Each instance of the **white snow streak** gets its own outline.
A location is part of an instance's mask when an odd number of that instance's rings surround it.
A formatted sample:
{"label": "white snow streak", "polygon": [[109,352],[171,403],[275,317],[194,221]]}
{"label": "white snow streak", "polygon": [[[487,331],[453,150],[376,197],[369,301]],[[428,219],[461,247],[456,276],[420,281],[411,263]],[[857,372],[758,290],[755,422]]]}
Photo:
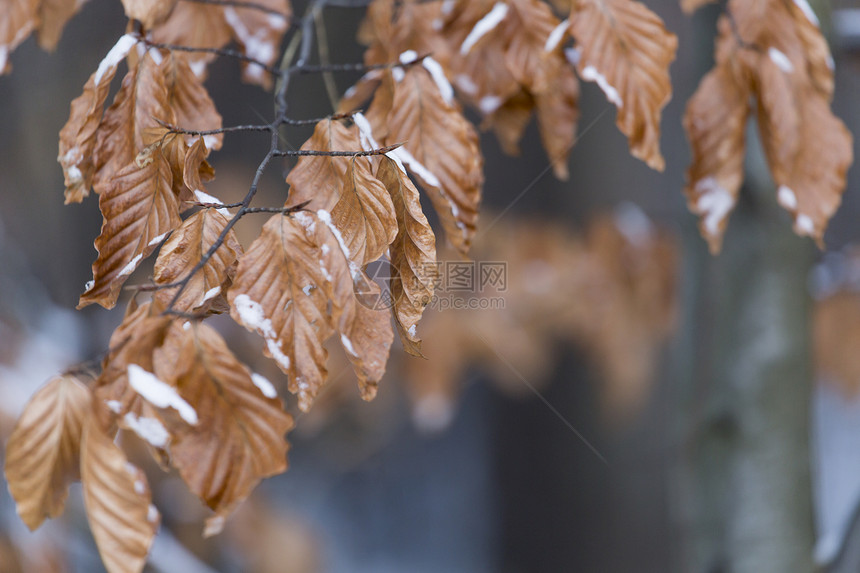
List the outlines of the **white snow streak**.
{"label": "white snow streak", "polygon": [[786,55],[781,51],[773,47],[769,47],[768,54],[771,61],[785,73],[790,73],[794,71],[794,66]]}
{"label": "white snow streak", "polygon": [[274,329],[271,320],[266,317],[262,306],[245,294],[240,294],[233,300],[233,306],[239,314],[241,322],[246,326],[254,329],[263,336],[270,354],[284,370],[288,370],[290,366],[290,359],[281,351],[282,343]]}
{"label": "white snow streak", "polygon": [[352,120],[359,129],[360,141],[364,151],[368,151],[379,148],[379,146],[372,133],[372,128],[369,122],[363,114],[358,112],[353,115]]}
{"label": "white snow streak", "polygon": [[820,25],[819,21],[815,13],[810,6],[806,0],[794,0],[794,2],[801,10],[810,22],[811,22],[816,26]]}
{"label": "white snow streak", "polygon": [[203,299],[202,299],[201,303],[205,303],[218,295],[221,291],[221,286],[215,286],[207,291],[204,295]]}
{"label": "white snow streak", "polygon": [[778,203],[783,207],[789,210],[795,210],[798,204],[796,196],[792,189],[782,184],[778,189]]}
{"label": "white snow streak", "polygon": [[617,108],[621,108],[623,104],[622,100],[618,92],[597,69],[590,65],[587,65],[581,72],[581,76],[583,80],[596,82],[611,103],[615,104]]}
{"label": "white snow streak", "polygon": [[173,407],[189,425],[196,425],[199,419],[193,407],[180,397],[175,388],[157,378],[155,375],[134,364],[128,364],[128,380],[133,389],[145,399],[156,407],[162,408]]}
{"label": "white snow streak", "polygon": [[277,397],[277,391],[271,382],[263,376],[257,373],[252,373],[251,376],[252,381],[265,397],[269,398],[273,398]]}
{"label": "white snow streak", "polygon": [[[223,202],[217,198],[201,190],[198,189],[194,191],[195,198],[202,203],[206,203],[218,205],[223,205]],[[228,218],[232,216],[227,208],[220,208],[216,210],[217,212]]]}
{"label": "white snow streak", "polygon": [[[96,71],[94,79],[95,86],[99,84],[106,73],[111,69],[116,68],[120,61],[125,58],[132,47],[139,41],[135,36],[128,34],[124,34],[111,49],[105,57],[100,63]],[[0,71],[4,67],[0,64]]]}
{"label": "white snow streak", "polygon": [[563,39],[566,31],[569,25],[569,20],[565,19],[553,29],[547,38],[544,48],[545,52],[553,52]]}
{"label": "white snow streak", "polygon": [[436,84],[446,104],[450,106],[453,102],[454,98],[454,91],[444,72],[442,66],[435,60],[428,56],[422,62],[423,67],[430,73]]}
{"label": "white snow streak", "polygon": [[475,25],[461,45],[460,51],[461,55],[467,55],[478,41],[484,36],[495,28],[507,16],[508,10],[508,5],[498,1],[489,12],[480,20]]}
{"label": "white snow streak", "polygon": [[815,229],[813,221],[810,217],[804,214],[798,214],[795,222],[797,230],[802,233],[807,235],[811,235],[814,233]]}
{"label": "white snow streak", "polygon": [[135,270],[137,265],[142,258],[142,254],[137,254],[126,266],[122,268],[118,274],[118,277],[126,276],[130,274]]}
{"label": "white snow streak", "polygon": [[719,226],[734,206],[735,200],[729,191],[719,185],[718,181],[713,177],[707,177],[698,181],[695,186],[695,191],[700,194],[696,204],[696,211],[705,218],[703,222],[706,234],[715,238],[720,232]]}
{"label": "white snow streak", "polygon": [[346,335],[342,334],[341,337],[341,342],[346,351],[353,356],[357,357],[358,355],[355,350],[351,341]]}
{"label": "white snow streak", "polygon": [[154,238],[149,242],[147,246],[154,246],[158,244],[166,237],[167,233],[164,233]]}
{"label": "white snow streak", "polygon": [[482,98],[479,102],[479,108],[484,115],[489,115],[494,112],[502,105],[503,101],[499,96],[489,95]]}
{"label": "white snow streak", "polygon": [[164,448],[167,444],[169,440],[169,434],[165,427],[155,418],[144,417],[138,418],[133,412],[127,412],[123,418],[125,423],[135,434],[155,447],[160,448]]}

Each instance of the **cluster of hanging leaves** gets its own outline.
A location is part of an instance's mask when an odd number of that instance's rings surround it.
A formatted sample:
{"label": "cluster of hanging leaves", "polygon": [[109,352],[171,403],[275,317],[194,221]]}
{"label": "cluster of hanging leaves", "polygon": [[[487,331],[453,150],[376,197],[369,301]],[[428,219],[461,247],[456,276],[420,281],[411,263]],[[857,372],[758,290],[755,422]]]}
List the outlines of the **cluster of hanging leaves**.
{"label": "cluster of hanging leaves", "polygon": [[[729,215],[736,203],[743,182],[746,128],[749,116],[754,113],[771,174],[778,187],[777,198],[780,205],[792,214],[796,234],[814,237],[820,245],[827,225],[839,204],[844,190],[846,173],[853,159],[852,138],[845,126],[830,110],[833,88],[833,60],[814,13],[805,0],[729,0],[726,13],[719,20],[715,67],[705,76],[687,108],[684,123],[692,146],[693,162],[688,171],[687,199],[691,210],[701,216],[700,228],[713,253],[719,251]],[[706,1],[683,2],[685,10],[692,11]]]}
{"label": "cluster of hanging leaves", "polygon": [[[122,0],[131,24],[87,81],[60,134],[59,159],[65,177],[65,202],[81,202],[94,191],[103,219],[92,276],[78,304],[114,308],[127,278],[156,251],[149,301],[131,302],[96,376],[68,373],[49,382],[28,405],[10,440],[5,472],[22,517],[31,528],[62,511],[68,482],[81,478],[92,531],[110,572],[140,571],[159,520],[144,476],[114,440],[120,430],[140,436],[163,467],[174,467],[189,487],[214,512],[205,533],[214,533],[261,479],[286,470],[286,432],[293,426],[274,385],[239,361],[205,318],[223,312],[262,339],[263,353],[281,369],[301,411],[308,411],[327,381],[328,339],[338,340],[357,377],[362,398],[374,398],[396,330],[407,353],[423,355],[416,327],[434,292],[435,236],[421,207],[419,188],[431,201],[450,245],[465,257],[475,236],[483,179],[477,131],[464,116],[462,105],[473,106],[507,151],[514,154],[533,115],[557,176],[567,178],[566,159],[575,140],[579,80],[596,83],[617,110],[617,126],[628,137],[631,153],[656,170],[665,168],[659,147],[660,115],[671,94],[668,70],[678,44],[657,16],[636,0],[577,0],[554,2],[564,21],[541,0],[437,0],[428,2],[373,0],[362,28],[367,74],[344,95],[338,114],[318,122],[287,179],[289,194],[249,245],[242,246],[232,228],[249,209],[258,178],[236,212],[205,190],[215,173],[207,158],[222,145],[225,129],[204,84],[208,64],[218,53],[240,57],[244,79],[270,88],[273,76],[290,72],[275,67],[292,14],[288,0],[212,3],[170,0]],[[739,186],[734,144],[751,95],[756,96],[768,153],[784,205],[797,211],[798,231],[819,234],[838,200],[837,187],[851,154],[840,150],[848,135],[827,109],[833,81],[819,31],[787,0],[761,0],[733,8],[740,34],[732,34],[724,18],[714,87],[699,93],[691,104],[688,125],[695,126],[691,205],[705,216],[704,229],[721,228]],[[78,2],[6,0],[14,9],[0,16],[0,63],[38,24],[48,46],[57,40],[59,23],[78,8]],[[391,263],[391,311],[379,309],[380,289],[366,274],[366,266],[383,257]],[[266,126],[274,145],[259,169],[288,151],[277,149],[276,125]],[[111,85],[124,61],[127,71],[110,105]],[[285,92],[275,97],[283,121]]]}

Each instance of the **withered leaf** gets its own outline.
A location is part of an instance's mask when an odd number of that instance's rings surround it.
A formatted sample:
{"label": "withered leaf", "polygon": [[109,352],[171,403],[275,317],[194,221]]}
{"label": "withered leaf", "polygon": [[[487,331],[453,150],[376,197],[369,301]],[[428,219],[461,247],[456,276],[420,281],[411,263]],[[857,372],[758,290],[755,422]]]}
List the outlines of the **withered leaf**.
{"label": "withered leaf", "polygon": [[578,97],[579,93],[579,84],[572,70],[565,66],[559,66],[548,89],[534,95],[538,125],[543,146],[550,160],[555,176],[562,181],[569,178],[568,158],[576,139],[576,127],[579,117]]}
{"label": "withered leaf", "polygon": [[851,134],[844,125],[830,110],[829,100],[807,82],[790,77],[769,59],[762,58],[760,66],[760,81],[759,118],[763,144],[774,179],[779,187],[778,196],[779,203],[794,215],[794,229],[796,233],[813,237],[821,243],[826,226],[840,204],[846,181],[846,173],[853,160],[853,142]]}
{"label": "withered leaf", "polygon": [[390,249],[391,278],[389,282],[396,322],[403,346],[411,354],[420,356],[421,341],[417,334],[417,324],[433,296],[436,276],[436,257],[435,236],[421,208],[419,193],[405,173],[390,159],[384,158],[378,169],[378,176],[391,195],[397,218],[398,233]]}
{"label": "withered leaf", "polygon": [[349,158],[340,198],[331,210],[332,222],[340,231],[344,244],[356,263],[362,265],[377,260],[386,250],[397,234],[398,224],[391,198],[384,185],[372,174],[370,161],[365,157]]}
{"label": "withered leaf", "polygon": [[151,503],[151,495],[145,475],[140,469],[129,463],[123,451],[114,443],[112,435],[105,432],[94,417],[90,417],[84,428],[81,450],[81,472],[85,505],[90,526],[104,564],[109,573],[139,573],[143,569],[147,555],[160,521],[159,513]]}
{"label": "withered leaf", "polygon": [[150,30],[165,21],[173,10],[177,3],[177,0],[122,0],[126,16],[131,20],[138,20],[143,26],[144,30]]}
{"label": "withered leaf", "polygon": [[0,75],[8,72],[11,68],[8,63],[8,55],[28,37],[38,23],[38,0],[9,0],[4,2],[2,19],[0,17]]}
{"label": "withered leaf", "polygon": [[288,446],[284,436],[293,426],[292,418],[286,413],[271,384],[252,373],[238,361],[215,330],[202,324],[187,329],[177,328],[179,353],[177,358],[175,382],[180,395],[191,404],[199,415],[199,422],[193,426],[175,418],[167,420],[167,428],[171,435],[171,460],[191,490],[220,515],[225,515],[250,493],[261,479],[283,472],[287,467],[286,454]]}
{"label": "withered leaf", "polygon": [[654,169],[662,171],[666,165],[659,149],[660,122],[661,112],[671,97],[669,66],[674,59],[677,47],[677,37],[667,31],[659,17],[637,0],[575,0],[570,17],[570,32],[576,41],[580,56],[578,67],[579,75],[583,80],[596,82],[617,109],[617,126],[628,137],[631,153]]}
{"label": "withered leaf", "polygon": [[85,84],[83,93],[72,102],[70,116],[60,133],[58,160],[63,167],[65,182],[65,203],[80,202],[88,195],[93,182],[95,167],[92,158],[96,141],[96,131],[101,122],[104,104],[109,92],[110,85],[119,63],[138,41],[130,35],[123,35]]}
{"label": "withered leaf", "polygon": [[41,0],[39,4],[39,21],[38,40],[40,47],[46,50],[54,50],[61,36],[63,28],[68,20],[85,4],[87,0]]}
{"label": "withered leaf", "polygon": [[[214,209],[203,209],[190,217],[173,233],[161,249],[155,263],[154,272],[154,281],[159,284],[171,284],[183,279],[195,267],[214,244],[227,225],[229,219]],[[192,276],[173,308],[182,312],[191,312],[202,307],[220,295],[242,250],[234,231],[230,229],[223,243],[201,269]],[[158,290],[154,296],[165,308],[173,299],[179,287]]]}
{"label": "withered leaf", "polygon": [[[186,56],[180,53],[171,53],[168,57],[165,66],[165,77],[169,89],[168,104],[175,115],[177,125],[183,129],[197,131],[210,131],[222,128],[222,117],[218,112],[202,81],[192,70]],[[203,136],[206,152],[220,149],[223,142],[223,133]]]}
{"label": "withered leaf", "polygon": [[465,118],[456,103],[447,101],[430,72],[423,66],[412,66],[405,70],[402,79],[396,83],[392,110],[388,118],[389,134],[386,143],[407,142],[395,152],[429,195],[439,216],[449,241],[463,254],[467,252],[476,228],[483,181],[483,160],[474,128]]}
{"label": "withered leaf", "polygon": [[149,51],[139,61],[137,65],[131,68],[123,80],[122,85],[112,104],[105,113],[96,135],[94,157],[96,173],[93,185],[96,192],[100,194],[113,184],[119,172],[131,164],[148,143],[144,134],[160,127],[156,119],[169,123],[175,123],[175,117],[169,104],[169,88],[164,74],[163,61],[159,64],[154,60],[153,51]]}
{"label": "withered leaf", "polygon": [[[351,161],[351,157],[335,156],[302,156],[289,174],[286,180],[290,187],[290,193],[286,206],[293,206],[308,202],[308,209],[323,209],[330,210],[340,198],[346,177],[346,173]],[[302,150],[333,151],[362,151],[356,131],[347,127],[341,121],[326,119],[316,124],[313,135],[302,145]]]}
{"label": "withered leaf", "polygon": [[6,450],[5,473],[10,493],[15,500],[18,514],[31,531],[37,529],[45,519],[57,517],[63,513],[69,484],[80,477],[79,463],[81,435],[85,418],[90,412],[90,390],[73,375],[57,376],[47,382],[32,398],[23,411],[9,439]]}
{"label": "withered leaf", "polygon": [[691,211],[701,216],[700,231],[707,240],[712,253],[719,251],[729,214],[736,203],[744,175],[745,131],[749,114],[750,86],[739,83],[727,65],[719,65],[704,78],[688,104],[684,119],[684,125],[691,144],[693,161],[687,172],[688,183],[685,190]]}
{"label": "withered leaf", "polygon": [[[290,391],[299,395],[299,407],[306,412],[325,381],[327,374],[325,366],[328,354],[322,343],[334,332],[340,309],[347,307],[353,294],[349,268],[336,239],[325,223],[309,213],[299,212],[294,216],[274,215],[264,226],[261,234],[241,257],[233,284],[228,293],[232,318],[247,328],[260,334],[266,342],[264,354],[274,359],[282,371],[287,374]],[[329,301],[335,302],[330,313]]]}
{"label": "withered leaf", "polygon": [[120,171],[109,186],[99,197],[99,205],[104,218],[101,233],[94,243],[99,255],[93,266],[93,282],[81,297],[78,308],[97,302],[107,309],[115,305],[122,286],[128,277],[137,267],[143,258],[149,256],[165,236],[181,224],[177,199],[172,190],[172,177],[170,168],[160,149],[155,145],[140,167],[136,161]]}

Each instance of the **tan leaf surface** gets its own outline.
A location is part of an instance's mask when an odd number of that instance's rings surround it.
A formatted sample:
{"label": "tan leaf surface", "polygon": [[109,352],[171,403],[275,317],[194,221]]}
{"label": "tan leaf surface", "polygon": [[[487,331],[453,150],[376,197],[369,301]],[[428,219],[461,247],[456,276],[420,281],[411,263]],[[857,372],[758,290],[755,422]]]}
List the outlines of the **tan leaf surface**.
{"label": "tan leaf surface", "polygon": [[129,463],[124,453],[113,441],[113,435],[106,434],[94,417],[90,417],[84,429],[81,450],[81,470],[84,499],[91,530],[108,573],[138,573],[143,570],[148,552],[160,522],[159,512],[151,504],[151,495],[145,475],[140,469]]}
{"label": "tan leaf surface", "polygon": [[192,491],[220,515],[225,515],[251,492],[261,479],[283,472],[287,467],[286,454],[288,446],[284,436],[294,425],[291,416],[285,412],[271,385],[251,372],[234,357],[218,333],[206,325],[200,324],[186,330],[178,328],[181,337],[177,342],[180,349],[175,380],[179,393],[198,412],[199,422],[193,426],[177,419],[174,424],[168,420],[167,427],[171,435],[171,454],[173,463]]}
{"label": "tan leaf surface", "polygon": [[398,233],[390,249],[391,278],[389,286],[394,305],[394,311],[401,340],[405,349],[411,354],[420,356],[421,341],[417,334],[417,324],[434,294],[435,266],[436,260],[435,236],[421,208],[419,193],[405,173],[392,160],[385,158],[378,168],[378,176],[390,193],[397,217]]}
{"label": "tan leaf surface", "polygon": [[170,123],[176,123],[169,102],[169,89],[162,66],[155,63],[151,53],[147,53],[127,74],[123,80],[122,85],[112,104],[105,113],[96,135],[94,157],[96,173],[93,185],[96,192],[100,194],[113,184],[119,172],[131,164],[149,142],[144,138],[147,132],[160,127],[156,119]]}
{"label": "tan leaf surface", "polygon": [[21,415],[10,437],[6,448],[5,473],[10,493],[16,502],[18,515],[31,530],[38,528],[45,519],[57,517],[63,513],[69,485],[80,477],[79,467],[81,434],[84,421],[90,410],[90,390],[74,376],[56,376],[44,385],[32,398]]}
{"label": "tan leaf surface", "polygon": [[82,94],[72,101],[70,116],[60,133],[58,160],[63,167],[65,182],[65,203],[80,202],[88,195],[93,182],[95,167],[92,158],[96,141],[96,133],[102,118],[104,104],[108,95],[111,82],[115,75],[118,64],[137,41],[127,35],[122,37],[87,81]]}
{"label": "tan leaf surface", "polygon": [[[228,219],[215,209],[203,209],[190,217],[174,232],[160,250],[154,269],[154,281],[159,284],[171,284],[183,279],[201,260],[218,238],[228,223]],[[191,312],[214,300],[221,293],[242,249],[232,229],[227,235],[224,242],[202,268],[192,276],[187,286],[173,307],[176,311]],[[179,288],[157,290],[155,297],[163,307],[167,307]]]}
{"label": "tan leaf surface", "polygon": [[762,58],[761,69],[761,92],[759,117],[763,143],[774,179],[779,186],[778,197],[780,204],[794,214],[794,229],[797,234],[811,236],[821,244],[828,222],[840,204],[847,171],[853,160],[853,139],[844,124],[832,114],[828,100],[808,84],[792,83],[771,60]]}
{"label": "tan leaf surface", "polygon": [[38,23],[38,0],[6,0],[3,4],[3,13],[0,19],[0,75],[9,72],[11,68],[8,63],[8,57],[11,52],[28,37]]}
{"label": "tan leaf surface", "polygon": [[[202,81],[192,70],[185,55],[180,53],[173,53],[167,59],[165,66],[165,75],[167,84],[169,88],[169,106],[175,115],[177,125],[183,129],[197,131],[208,131],[222,128],[222,117],[218,112]],[[206,151],[221,149],[223,141],[223,134],[204,135]]]}
{"label": "tan leaf surface", "polygon": [[[306,412],[326,379],[327,352],[322,344],[334,332],[340,310],[349,307],[349,300],[353,295],[349,268],[339,245],[325,223],[311,214],[302,212],[293,217],[275,214],[264,226],[261,234],[240,259],[234,283],[228,293],[232,317],[239,323],[261,335],[266,341],[265,355],[273,358],[287,375],[290,392],[299,394],[299,407]],[[329,301],[333,301],[331,314],[328,309]]]}
{"label": "tan leaf surface", "polygon": [[704,6],[717,0],[682,0],[680,1],[682,9],[685,13],[690,14],[694,12],[703,6]]}
{"label": "tan leaf surface", "polygon": [[[191,48],[221,48],[227,45],[232,37],[232,32],[224,18],[223,7],[218,5],[184,1],[180,1],[165,22],[155,28],[152,32],[153,41],[161,43],[187,46]],[[216,55],[203,52],[193,52],[187,56],[198,76],[204,76],[207,63],[215,59]]]}
{"label": "tan leaf surface", "polygon": [[[346,308],[342,313],[339,328],[341,335],[340,341],[357,377],[362,399],[369,401],[375,398],[379,382],[384,374],[393,338],[389,310],[383,305],[357,304],[354,296],[349,302],[350,308]],[[371,301],[382,301],[380,287],[368,279],[361,289],[364,296]]]}
{"label": "tan leaf surface", "polygon": [[570,68],[562,65],[558,67],[552,83],[547,90],[535,94],[536,113],[542,143],[550,160],[555,176],[561,180],[569,179],[568,158],[576,139],[576,127],[579,117],[579,109],[578,105],[579,87],[578,80]]}
{"label": "tan leaf surface", "polygon": [[691,211],[701,216],[699,225],[701,233],[707,240],[712,254],[719,251],[730,212],[735,206],[744,176],[745,130],[749,113],[750,86],[740,84],[726,65],[720,65],[705,76],[688,104],[684,119],[684,125],[691,144],[693,161],[687,172],[687,184],[685,191]]}
{"label": "tan leaf surface", "polygon": [[365,157],[349,158],[340,198],[331,210],[332,223],[339,229],[347,249],[356,263],[362,265],[377,260],[394,240],[397,234],[398,226],[391,197],[383,184],[372,174],[370,161]]}
{"label": "tan leaf surface", "polygon": [[[346,174],[351,162],[351,157],[315,156],[302,156],[289,174],[286,180],[290,187],[290,192],[286,206],[293,206],[309,201],[308,208],[313,210],[322,209],[330,210],[340,198],[346,179]],[[362,151],[355,129],[348,128],[340,121],[326,119],[317,123],[312,136],[302,145],[301,150],[334,151]]]}
{"label": "tan leaf surface", "polygon": [[[184,201],[197,201],[193,191],[204,191],[203,181],[208,181],[214,178],[215,172],[205,159],[208,154],[204,139],[198,138],[191,146],[186,154],[183,172],[184,192],[179,197],[181,203]],[[185,206],[180,204],[180,209]]]}
{"label": "tan leaf surface", "polygon": [[99,196],[99,205],[103,215],[102,231],[95,243],[99,255],[93,266],[93,282],[81,297],[78,308],[96,303],[111,309],[116,303],[121,287],[143,258],[149,256],[166,234],[181,225],[177,200],[171,188],[172,180],[170,168],[157,146],[142,166],[132,163],[118,173],[110,186]]}
{"label": "tan leaf surface", "polygon": [[662,21],[642,3],[635,0],[577,0],[571,10],[570,29],[580,53],[578,72],[583,80],[597,82],[608,98],[617,108],[617,126],[628,137],[631,153],[654,169],[662,171],[666,165],[659,148],[661,111],[671,97],[669,66],[676,56],[677,37],[667,31]]}
{"label": "tan leaf surface", "polygon": [[177,3],[177,0],[122,0],[126,16],[132,20],[137,20],[141,22],[145,31],[149,30],[165,21],[173,10]]}
{"label": "tan leaf surface", "polygon": [[401,150],[397,150],[410,173],[416,177],[432,200],[450,242],[463,254],[467,252],[476,228],[483,181],[483,160],[478,144],[477,134],[455,103],[447,103],[435,81],[424,67],[413,66],[405,70],[403,79],[396,84],[393,105],[388,121],[390,132],[386,143],[405,142],[404,148],[410,153],[405,158]]}
{"label": "tan leaf surface", "polygon": [[41,48],[51,51],[54,50],[61,36],[63,28],[70,18],[77,13],[87,0],[42,0],[39,4],[39,15],[40,23],[38,33],[38,41]]}

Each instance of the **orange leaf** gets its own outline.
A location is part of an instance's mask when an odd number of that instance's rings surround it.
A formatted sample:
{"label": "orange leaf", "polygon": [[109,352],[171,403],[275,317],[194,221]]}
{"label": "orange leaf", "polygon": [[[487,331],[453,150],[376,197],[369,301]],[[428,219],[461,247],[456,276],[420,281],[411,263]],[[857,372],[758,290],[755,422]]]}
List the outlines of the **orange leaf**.
{"label": "orange leaf", "polygon": [[677,37],[667,31],[661,19],[637,0],[576,0],[571,11],[570,30],[577,43],[579,54],[578,72],[583,80],[597,82],[609,101],[618,109],[617,126],[628,137],[631,153],[654,169],[662,171],[666,165],[659,149],[660,123],[661,111],[671,97],[669,66],[674,59],[677,47]]}
{"label": "orange leaf", "polygon": [[378,176],[391,195],[397,217],[398,233],[390,249],[391,280],[390,287],[396,322],[405,349],[411,354],[420,356],[421,341],[417,335],[416,326],[426,307],[433,298],[434,288],[436,255],[435,236],[421,208],[419,193],[407,176],[392,159],[384,158],[379,167]]}
{"label": "orange leaf", "polygon": [[26,39],[36,26],[38,21],[37,9],[40,3],[36,0],[10,0],[4,3],[2,17],[0,17],[0,76],[10,71],[11,67],[8,63],[8,55],[20,44]]}
{"label": "orange leaf", "polygon": [[[190,217],[173,233],[161,249],[155,263],[154,279],[157,284],[170,284],[183,279],[202,259],[226,227],[228,219],[216,209],[203,209]],[[227,235],[224,242],[202,268],[194,274],[173,308],[182,312],[191,312],[204,306],[209,306],[223,291],[242,249],[232,229]],[[155,298],[165,308],[177,293],[177,288],[157,290]]]}
{"label": "orange leaf", "polygon": [[[234,283],[228,293],[232,317],[239,323],[261,335],[267,343],[263,354],[273,358],[281,369],[289,376],[289,391],[299,394],[299,407],[306,412],[325,381],[327,353],[322,344],[334,332],[340,309],[347,308],[353,296],[348,264],[335,237],[323,222],[309,213],[301,212],[294,216],[274,215],[264,226],[262,232],[240,259]],[[336,301],[329,313],[329,301]]]}
{"label": "orange leaf", "polygon": [[726,65],[719,65],[706,76],[689,102],[684,118],[684,125],[691,143],[693,161],[687,172],[688,183],[685,189],[691,211],[702,216],[699,226],[702,234],[707,240],[712,253],[719,251],[729,214],[735,206],[744,175],[745,131],[749,114],[750,86],[740,84]]}
{"label": "orange leaf", "polygon": [[60,132],[58,160],[63,168],[65,180],[65,203],[80,202],[88,195],[93,182],[95,167],[92,157],[96,140],[96,132],[102,118],[104,104],[109,92],[110,84],[115,74],[118,65],[137,41],[134,37],[125,34],[114,46],[85,84],[83,94],[72,101],[69,119]]}
{"label": "orange leaf", "polygon": [[99,255],[93,266],[93,281],[81,297],[78,309],[96,302],[107,308],[112,308],[116,303],[121,287],[143,258],[148,257],[165,236],[181,224],[176,197],[171,189],[172,177],[169,166],[160,149],[156,146],[151,148],[148,158],[142,153],[142,165],[132,163],[118,173],[112,183],[99,197],[99,205],[104,218],[101,233],[95,243]]}
{"label": "orange leaf", "polygon": [[180,349],[176,364],[175,384],[181,396],[193,406],[199,417],[197,425],[190,425],[175,417],[167,419],[167,428],[171,435],[171,460],[192,491],[222,517],[249,494],[261,479],[283,472],[287,469],[286,454],[288,446],[284,436],[293,426],[292,418],[285,412],[273,386],[257,374],[253,374],[234,357],[218,333],[202,323],[185,330],[177,327],[178,337],[174,342]]}
{"label": "orange leaf", "polygon": [[90,390],[73,375],[55,377],[44,385],[32,398],[21,415],[9,439],[6,450],[5,473],[11,495],[16,501],[18,514],[31,530],[38,528],[46,517],[51,518],[57,517],[63,513],[69,484],[79,478],[80,441],[84,420],[90,409]]}
{"label": "orange leaf", "polygon": [[147,555],[160,521],[159,513],[151,503],[151,495],[145,475],[140,469],[129,463],[125,455],[114,442],[113,437],[104,431],[94,417],[90,417],[84,429],[81,450],[81,470],[85,506],[90,526],[104,564],[109,573],[139,573],[143,569]]}

